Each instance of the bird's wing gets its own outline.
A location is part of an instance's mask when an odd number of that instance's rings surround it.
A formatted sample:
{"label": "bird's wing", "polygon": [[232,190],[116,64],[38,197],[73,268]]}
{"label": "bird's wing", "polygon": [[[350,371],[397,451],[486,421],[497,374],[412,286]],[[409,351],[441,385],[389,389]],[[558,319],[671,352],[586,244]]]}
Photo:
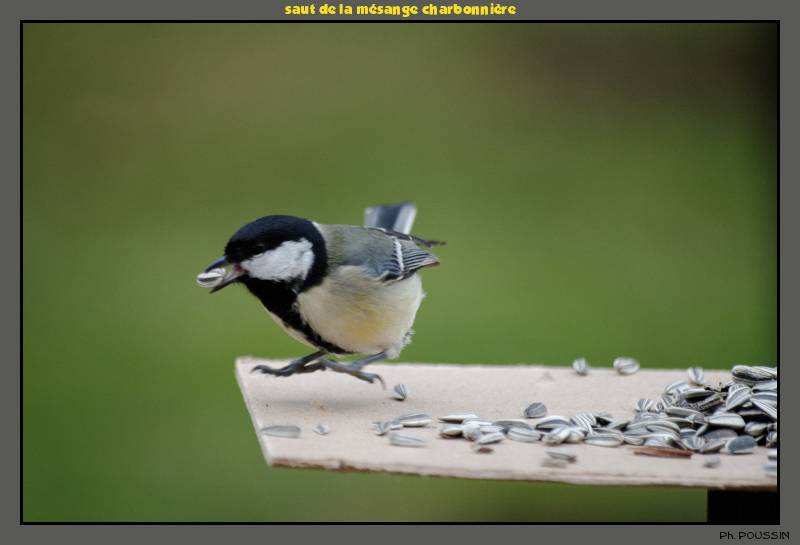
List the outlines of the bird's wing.
{"label": "bird's wing", "polygon": [[437,257],[418,247],[413,237],[391,231],[351,226],[335,226],[334,233],[339,242],[336,246],[342,249],[335,255],[331,255],[331,261],[336,265],[349,265],[360,266],[371,276],[381,281],[390,282],[406,278],[412,275],[419,269],[440,264]]}

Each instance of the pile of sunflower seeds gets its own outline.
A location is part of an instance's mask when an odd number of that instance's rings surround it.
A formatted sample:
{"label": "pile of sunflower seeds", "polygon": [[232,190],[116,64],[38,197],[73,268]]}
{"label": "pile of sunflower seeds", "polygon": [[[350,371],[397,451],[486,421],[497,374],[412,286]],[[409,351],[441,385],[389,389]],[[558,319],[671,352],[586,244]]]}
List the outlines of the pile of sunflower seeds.
{"label": "pile of sunflower seeds", "polygon": [[[778,446],[778,367],[736,365],[732,371],[732,380],[714,387],[705,383],[702,367],[690,367],[686,379],[667,384],[660,399],[640,399],[634,408],[636,414],[630,419],[616,419],[607,412],[581,413],[569,416],[549,415],[543,403],[536,401],[521,411],[527,419],[486,420],[467,412],[440,416],[440,435],[445,438],[464,438],[475,443],[476,451],[482,446],[508,440],[524,442],[541,442],[547,445],[567,443],[583,443],[605,447],[617,447],[624,444],[685,451],[703,454],[723,452],[729,454],[748,454],[760,444],[773,449]],[[618,368],[638,368],[638,361],[621,358]],[[774,474],[776,463],[772,461],[765,470]],[[705,467],[715,467],[719,462],[711,458]],[[399,418],[394,425],[402,428]]]}

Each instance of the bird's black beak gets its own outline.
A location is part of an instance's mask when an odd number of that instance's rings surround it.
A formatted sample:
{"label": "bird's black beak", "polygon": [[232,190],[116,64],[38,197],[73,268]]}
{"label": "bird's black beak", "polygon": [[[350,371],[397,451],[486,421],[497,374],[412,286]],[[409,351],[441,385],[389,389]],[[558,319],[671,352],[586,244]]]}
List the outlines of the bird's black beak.
{"label": "bird's black beak", "polygon": [[[237,282],[242,277],[246,275],[246,272],[240,267],[238,263],[234,263],[231,268],[217,285],[214,286],[210,291],[210,293],[214,293],[233,283]],[[231,264],[225,255],[211,263],[203,272],[207,272],[213,269],[222,267]]]}

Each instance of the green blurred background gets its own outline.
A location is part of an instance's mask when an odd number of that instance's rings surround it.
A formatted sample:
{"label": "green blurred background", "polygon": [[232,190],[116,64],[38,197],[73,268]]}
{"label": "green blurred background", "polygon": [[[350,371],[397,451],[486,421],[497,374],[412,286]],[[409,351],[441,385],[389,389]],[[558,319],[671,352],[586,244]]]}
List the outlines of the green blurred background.
{"label": "green blurred background", "polygon": [[193,283],[196,273],[218,255],[231,232],[249,220],[270,213],[298,214],[322,222],[359,223],[366,205],[410,199],[420,207],[415,233],[451,243],[438,251],[444,266],[423,274],[428,295],[417,317],[415,342],[401,355],[401,361],[567,364],[580,355],[601,366],[621,354],[636,356],[646,367],[728,367],[734,362],[776,363],[776,26],[772,24],[480,24],[436,25],[164,24],[25,24],[23,31],[23,303],[24,395],[23,516],[25,521],[437,521],[696,521],[705,519],[705,494],[695,490],[565,486],[272,469],[265,464],[232,371],[236,355],[292,358],[307,351],[280,331],[253,299],[237,289],[212,297]]}

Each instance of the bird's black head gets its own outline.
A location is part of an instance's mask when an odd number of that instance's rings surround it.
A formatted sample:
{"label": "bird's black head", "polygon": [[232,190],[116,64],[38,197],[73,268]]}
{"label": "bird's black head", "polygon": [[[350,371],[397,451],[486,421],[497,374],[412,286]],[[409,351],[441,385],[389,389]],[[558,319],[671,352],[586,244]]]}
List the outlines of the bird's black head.
{"label": "bird's black head", "polygon": [[235,282],[241,282],[250,287],[264,282],[288,285],[296,290],[304,289],[320,282],[325,273],[327,265],[327,254],[324,240],[318,228],[309,220],[292,216],[273,215],[260,218],[245,225],[232,236],[225,247],[224,256],[210,265],[207,270],[227,264],[233,265],[232,271],[226,275],[224,280],[212,290],[216,291]]}

